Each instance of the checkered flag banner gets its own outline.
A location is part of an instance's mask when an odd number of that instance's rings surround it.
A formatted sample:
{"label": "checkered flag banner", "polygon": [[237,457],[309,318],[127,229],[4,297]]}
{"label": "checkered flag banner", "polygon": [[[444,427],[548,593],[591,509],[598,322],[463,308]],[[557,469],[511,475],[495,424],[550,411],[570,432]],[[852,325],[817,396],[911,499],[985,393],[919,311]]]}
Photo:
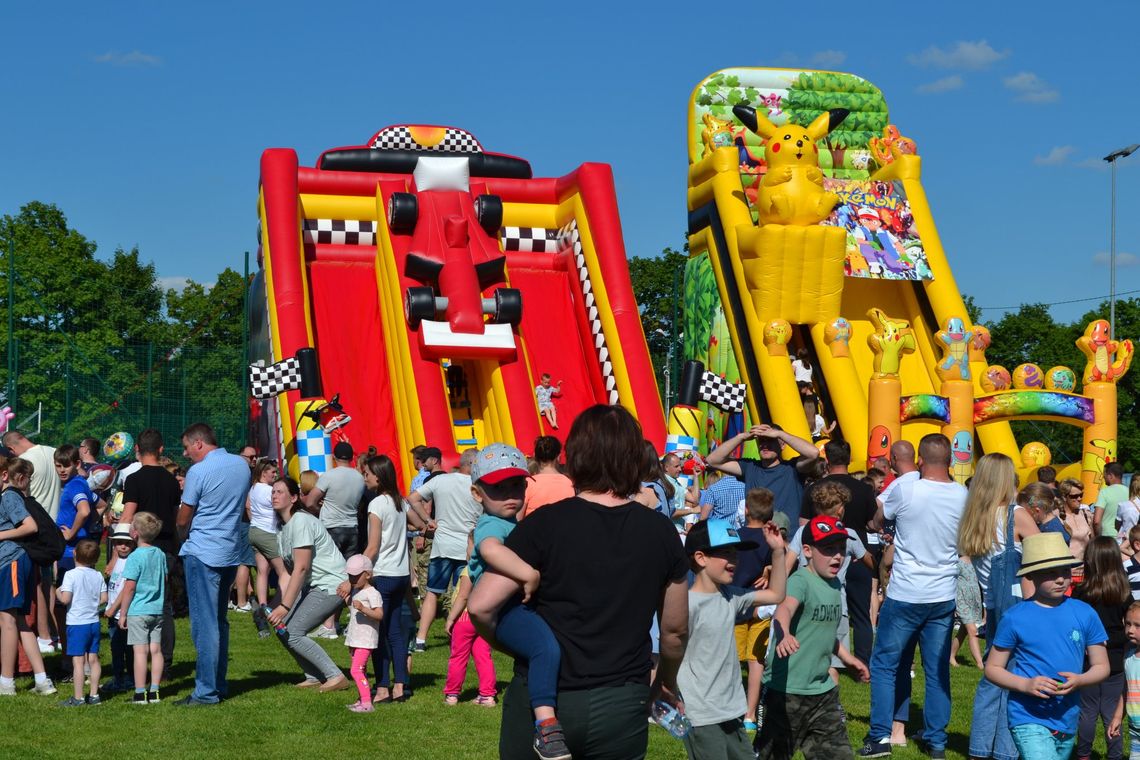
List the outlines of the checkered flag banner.
{"label": "checkered flag banner", "polygon": [[710,371],[704,371],[699,389],[699,394],[701,399],[725,411],[737,413],[744,411],[746,388],[745,384],[734,384]]}
{"label": "checkered flag banner", "polygon": [[253,397],[262,400],[271,399],[283,392],[301,388],[301,369],[299,359],[294,357],[286,359],[268,366],[259,361],[249,366],[250,393]]}

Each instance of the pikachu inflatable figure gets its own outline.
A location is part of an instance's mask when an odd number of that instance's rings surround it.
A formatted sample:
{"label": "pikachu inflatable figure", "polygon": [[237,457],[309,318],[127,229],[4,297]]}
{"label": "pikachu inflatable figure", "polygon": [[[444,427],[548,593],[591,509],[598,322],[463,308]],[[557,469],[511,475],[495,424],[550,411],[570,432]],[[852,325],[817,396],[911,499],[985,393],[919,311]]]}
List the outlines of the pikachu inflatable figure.
{"label": "pikachu inflatable figure", "polygon": [[838,202],[838,196],[823,189],[823,175],[819,167],[819,157],[816,142],[834,130],[849,113],[846,109],[834,109],[820,115],[807,128],[791,123],[778,126],[749,106],[736,105],[733,109],[734,114],[749,130],[765,139],[764,148],[768,170],[761,181],[757,204],[760,224],[775,224],[804,226],[817,224],[828,216]]}

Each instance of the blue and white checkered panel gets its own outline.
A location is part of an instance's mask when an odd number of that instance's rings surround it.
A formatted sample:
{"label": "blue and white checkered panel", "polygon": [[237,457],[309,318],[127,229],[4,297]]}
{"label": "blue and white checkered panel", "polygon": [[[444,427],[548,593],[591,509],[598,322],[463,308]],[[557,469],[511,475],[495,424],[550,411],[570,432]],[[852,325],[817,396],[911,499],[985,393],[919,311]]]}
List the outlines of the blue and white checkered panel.
{"label": "blue and white checkered panel", "polygon": [[482,153],[483,149],[478,140],[470,133],[461,129],[447,128],[444,139],[434,146],[424,146],[417,142],[407,126],[393,126],[380,131],[373,140],[369,148],[381,150],[399,150],[453,153]]}
{"label": "blue and white checkered panel", "polygon": [[746,395],[746,386],[742,384],[735,384],[707,370],[703,375],[699,390],[699,395],[701,399],[725,411],[737,413],[744,411]]}
{"label": "blue and white checkered panel", "polygon": [[305,219],[303,223],[303,238],[305,244],[333,244],[375,246],[375,241],[376,222],[367,220]]}
{"label": "blue and white checkered panel", "polygon": [[665,453],[682,452],[690,452],[697,450],[697,439],[691,436],[677,435],[668,435],[665,448]]}
{"label": "blue and white checkered panel", "polygon": [[295,440],[298,462],[300,471],[309,470],[321,473],[331,470],[332,466],[332,448],[331,437],[323,430],[316,429],[299,431]]}
{"label": "blue and white checkered panel", "polygon": [[542,228],[526,227],[503,227],[500,234],[503,251],[554,253],[562,248],[561,234],[559,230]]}

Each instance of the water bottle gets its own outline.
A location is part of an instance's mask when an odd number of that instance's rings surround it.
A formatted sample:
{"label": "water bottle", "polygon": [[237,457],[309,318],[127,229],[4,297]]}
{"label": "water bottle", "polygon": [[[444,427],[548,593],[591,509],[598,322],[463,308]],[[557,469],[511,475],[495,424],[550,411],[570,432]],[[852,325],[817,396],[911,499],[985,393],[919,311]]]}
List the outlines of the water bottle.
{"label": "water bottle", "polygon": [[657,700],[652,707],[652,716],[655,722],[667,731],[676,739],[684,739],[689,733],[692,727],[691,723],[687,717],[670,704],[662,700]]}
{"label": "water bottle", "polygon": [[[283,640],[288,638],[288,631],[284,621],[273,626],[277,635]],[[265,616],[267,621],[273,609],[268,605],[262,605],[262,611]]]}

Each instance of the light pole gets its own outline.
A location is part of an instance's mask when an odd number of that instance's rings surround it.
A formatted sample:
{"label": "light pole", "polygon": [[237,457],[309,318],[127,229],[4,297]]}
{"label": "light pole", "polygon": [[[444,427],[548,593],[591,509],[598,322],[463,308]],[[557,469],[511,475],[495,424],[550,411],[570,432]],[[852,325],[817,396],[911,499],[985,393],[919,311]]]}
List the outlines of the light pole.
{"label": "light pole", "polygon": [[1110,335],[1115,336],[1116,269],[1116,163],[1118,159],[1127,157],[1140,148],[1140,144],[1133,144],[1108,154],[1102,159],[1110,164],[1111,170],[1111,211],[1110,234]]}

